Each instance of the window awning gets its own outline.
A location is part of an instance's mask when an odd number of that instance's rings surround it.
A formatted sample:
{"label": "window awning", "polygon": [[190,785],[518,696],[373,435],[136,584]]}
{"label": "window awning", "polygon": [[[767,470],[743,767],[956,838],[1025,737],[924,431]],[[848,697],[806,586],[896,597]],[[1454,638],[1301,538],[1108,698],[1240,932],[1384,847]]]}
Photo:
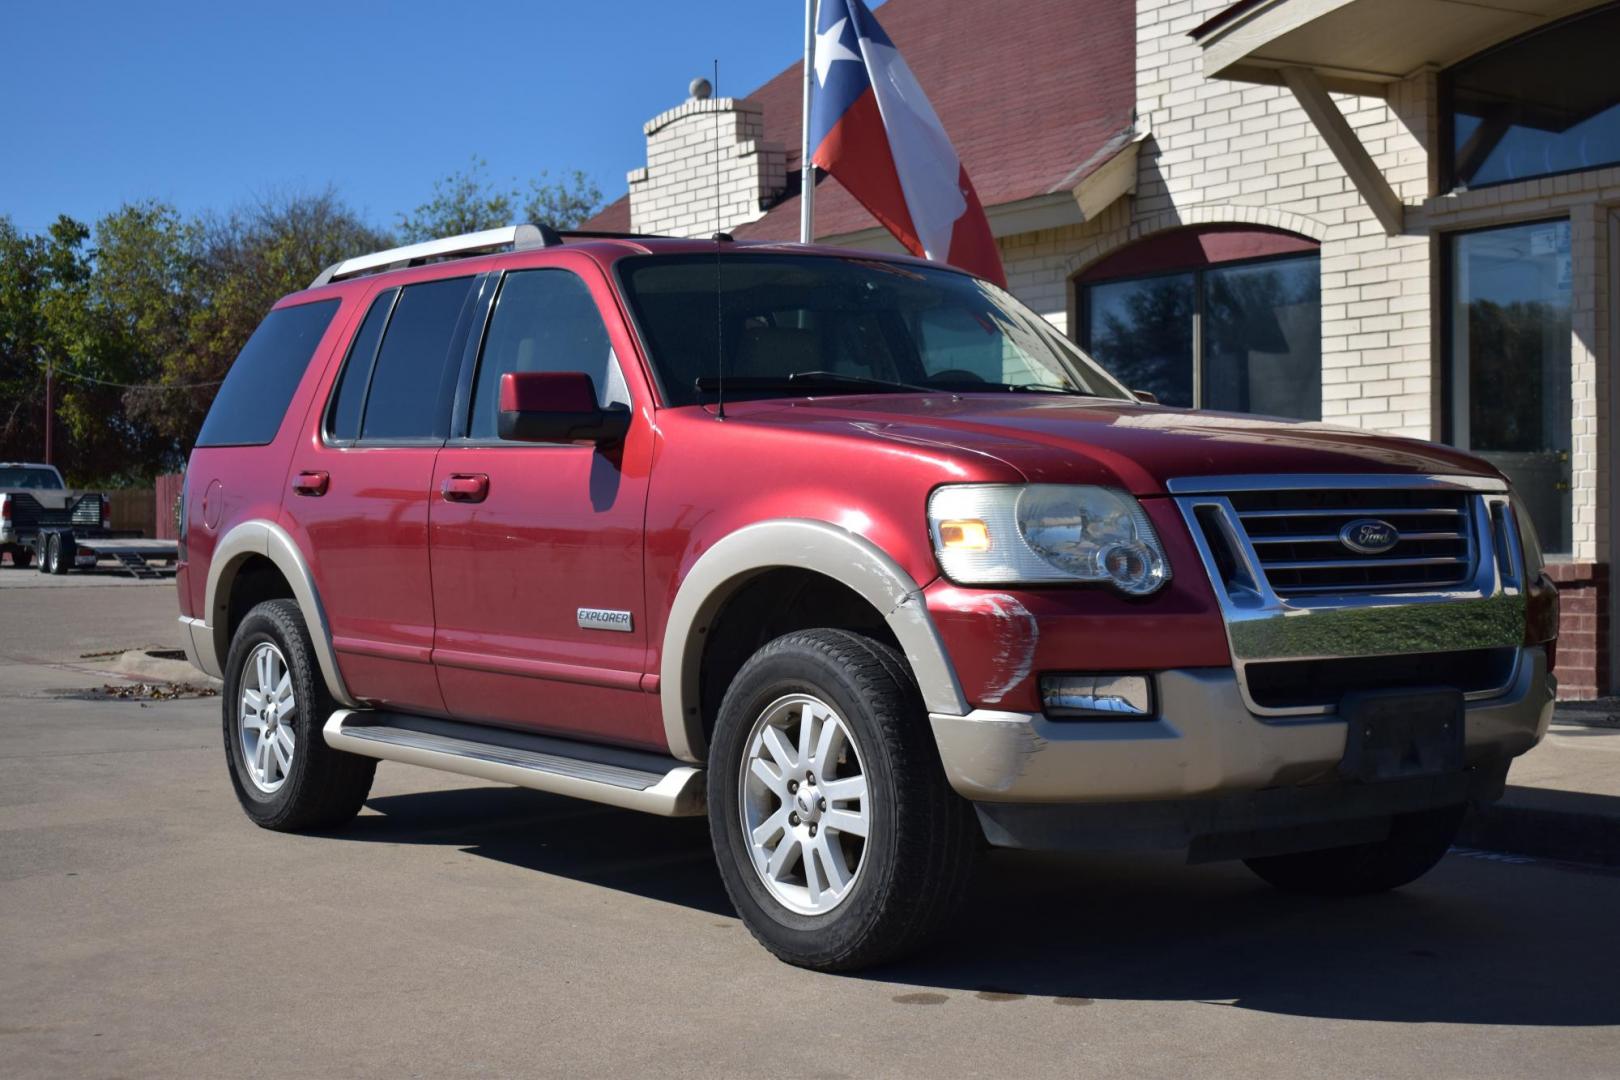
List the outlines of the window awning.
{"label": "window awning", "polygon": [[1592,0],[1239,0],[1191,32],[1202,47],[1205,77],[1281,85],[1285,68],[1309,68],[1328,90],[1382,96],[1384,85],[1406,77],[1428,65],[1445,68],[1482,50],[1563,17],[1598,5]]}

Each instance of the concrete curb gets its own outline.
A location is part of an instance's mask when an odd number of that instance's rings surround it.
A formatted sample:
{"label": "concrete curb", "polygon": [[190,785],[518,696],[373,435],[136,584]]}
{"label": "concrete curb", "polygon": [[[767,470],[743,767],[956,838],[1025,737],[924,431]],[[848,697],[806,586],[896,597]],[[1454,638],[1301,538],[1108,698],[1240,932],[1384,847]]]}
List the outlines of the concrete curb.
{"label": "concrete curb", "polygon": [[1514,786],[1509,786],[1503,799],[1494,804],[1474,807],[1465,820],[1456,843],[1468,847],[1608,866],[1620,866],[1620,797]]}

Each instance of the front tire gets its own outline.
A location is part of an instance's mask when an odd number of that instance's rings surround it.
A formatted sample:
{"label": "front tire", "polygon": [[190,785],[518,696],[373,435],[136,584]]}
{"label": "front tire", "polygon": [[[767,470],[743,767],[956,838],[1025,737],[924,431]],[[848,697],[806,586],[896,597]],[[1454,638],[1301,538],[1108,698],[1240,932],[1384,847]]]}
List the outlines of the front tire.
{"label": "front tire", "polygon": [[259,826],[281,832],[328,828],[347,822],[359,812],[370,789],[377,761],[327,747],[322,734],[324,723],[337,707],[320,676],[304,619],[295,602],[281,598],[259,604],[246,615],[234,635],[226,666],[222,705],[224,743],[232,783],[244,811]]}
{"label": "front tire", "polygon": [[780,960],[818,971],[848,971],[891,960],[919,947],[948,921],[966,891],[979,841],[970,805],[952,791],[943,773],[921,698],[900,657],[882,644],[848,631],[820,629],[788,634],[765,645],[744,665],[724,697],[709,754],[709,815],[713,846],[727,892],[749,931]]}
{"label": "front tire", "polygon": [[1323,896],[1363,895],[1391,890],[1413,882],[1431,870],[1447,852],[1458,833],[1466,807],[1462,805],[1394,816],[1387,839],[1378,842],[1245,860],[1245,864],[1266,882],[1286,891]]}

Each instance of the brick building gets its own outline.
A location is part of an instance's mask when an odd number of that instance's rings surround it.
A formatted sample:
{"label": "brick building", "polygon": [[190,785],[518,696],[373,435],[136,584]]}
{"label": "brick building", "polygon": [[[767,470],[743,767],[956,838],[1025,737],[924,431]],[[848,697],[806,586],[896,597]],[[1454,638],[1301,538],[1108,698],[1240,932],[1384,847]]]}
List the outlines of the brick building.
{"label": "brick building", "polygon": [[[1620,4],[1507,0],[890,0],[877,13],[934,103],[982,197],[1014,292],[1128,382],[1174,404],[1298,417],[1454,443],[1486,456],[1516,480],[1565,595],[1558,673],[1566,697],[1608,693],[1620,635],[1608,634],[1610,548],[1620,528],[1620,500],[1609,499],[1620,388],[1609,376],[1620,308],[1620,209],[1620,69],[1609,56],[1620,37]],[[797,239],[800,69],[797,63],[744,99],[688,100],[647,123],[648,165],[629,174],[629,192],[590,223],[593,228],[706,236],[721,226],[742,238]],[[817,239],[893,251],[898,246],[833,180],[817,184]]]}

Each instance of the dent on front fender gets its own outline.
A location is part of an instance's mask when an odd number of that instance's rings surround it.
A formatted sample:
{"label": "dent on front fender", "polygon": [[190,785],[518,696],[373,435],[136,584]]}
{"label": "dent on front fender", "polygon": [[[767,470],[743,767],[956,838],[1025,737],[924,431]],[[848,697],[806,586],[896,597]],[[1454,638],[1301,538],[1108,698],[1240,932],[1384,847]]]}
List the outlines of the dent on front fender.
{"label": "dent on front fender", "polygon": [[1220,616],[1194,593],[1165,591],[1145,600],[1128,599],[1103,587],[998,590],[962,588],[940,580],[923,592],[931,619],[945,645],[967,702],[975,708],[1029,712],[1039,711],[1039,674],[1057,671],[1148,672],[1176,668],[1229,668],[1230,656]]}
{"label": "dent on front fender", "polygon": [[1128,597],[1103,584],[973,587],[938,579],[924,591],[931,620],[941,636],[967,701],[975,708],[1031,712],[1039,710],[1039,674],[1058,671],[1143,672],[1181,668],[1230,667],[1231,659],[1222,615],[1185,528],[1166,499],[1144,499],[1143,506],[1152,519],[1173,571],[1167,585],[1149,597]]}

